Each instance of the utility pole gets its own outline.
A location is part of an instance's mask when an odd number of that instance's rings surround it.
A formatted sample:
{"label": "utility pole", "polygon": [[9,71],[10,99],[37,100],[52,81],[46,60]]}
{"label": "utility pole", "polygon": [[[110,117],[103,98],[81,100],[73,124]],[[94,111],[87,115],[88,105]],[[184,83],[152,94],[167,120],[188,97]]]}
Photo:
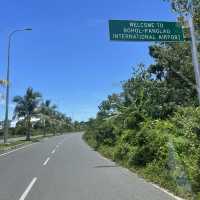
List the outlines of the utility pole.
{"label": "utility pole", "polygon": [[15,30],[10,33],[8,39],[8,47],[7,64],[6,81],[7,82],[6,87],[6,104],[5,113],[4,130],[4,144],[8,143],[7,142],[8,137],[9,121],[8,117],[9,111],[9,99],[10,83],[10,55],[11,41],[12,37],[16,32],[25,31],[30,31],[33,29],[27,28],[25,29]]}
{"label": "utility pole", "polygon": [[191,37],[192,42],[191,40],[192,57],[192,61],[194,66],[195,76],[197,88],[199,103],[200,105],[200,67],[198,55],[197,41],[195,32],[194,23],[193,19],[194,13],[193,1],[191,0],[188,1],[188,6],[190,11],[189,16],[189,25]]}

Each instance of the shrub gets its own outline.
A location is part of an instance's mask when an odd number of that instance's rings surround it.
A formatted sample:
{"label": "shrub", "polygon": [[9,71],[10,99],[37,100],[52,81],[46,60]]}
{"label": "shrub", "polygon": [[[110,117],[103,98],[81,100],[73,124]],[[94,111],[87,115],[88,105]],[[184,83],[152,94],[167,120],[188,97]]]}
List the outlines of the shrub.
{"label": "shrub", "polygon": [[[188,197],[188,194],[195,196],[199,200],[200,188],[200,112],[200,108],[187,107],[185,108],[178,108],[173,117],[167,120],[157,120],[147,119],[143,122],[140,121],[136,126],[134,117],[129,116],[126,121],[128,129],[123,130],[118,128],[116,121],[103,121],[99,122],[95,129],[92,129],[87,133],[90,140],[95,141],[97,146],[106,145],[113,148],[107,148],[107,154],[113,155],[114,160],[119,161],[126,165],[137,168],[141,172],[148,178],[180,194],[183,194]],[[113,153],[108,154],[108,151],[113,151]]]}
{"label": "shrub", "polygon": [[135,140],[135,136],[136,134],[134,130],[124,130],[122,133],[122,134],[118,140],[116,147],[115,145],[114,156],[114,160],[127,160],[128,158],[128,154],[131,150],[131,149],[134,144]]}
{"label": "shrub", "polygon": [[[150,127],[150,123],[152,126],[152,122],[147,122],[143,124],[143,126],[140,131],[137,132],[134,143],[135,143],[136,147],[134,147],[129,155],[129,164],[137,165],[140,166],[144,166],[149,163],[155,160],[166,160],[168,152],[167,143],[168,143],[168,139],[167,130],[163,128],[164,127],[159,124],[163,122],[157,121],[155,123],[153,122],[154,126]],[[162,127],[162,129],[159,129],[159,127]]]}
{"label": "shrub", "polygon": [[141,112],[136,111],[128,115],[128,117],[126,119],[126,128],[129,129],[137,129],[139,128],[139,124],[145,120],[145,118],[141,113]]}
{"label": "shrub", "polygon": [[199,137],[200,123],[200,107],[196,108],[190,107],[186,107],[188,108],[179,108],[175,114],[171,121],[174,125],[174,136],[173,142],[175,149],[176,153],[177,151],[179,161],[187,174],[190,183],[192,188],[192,191],[196,193],[200,191],[200,141]]}

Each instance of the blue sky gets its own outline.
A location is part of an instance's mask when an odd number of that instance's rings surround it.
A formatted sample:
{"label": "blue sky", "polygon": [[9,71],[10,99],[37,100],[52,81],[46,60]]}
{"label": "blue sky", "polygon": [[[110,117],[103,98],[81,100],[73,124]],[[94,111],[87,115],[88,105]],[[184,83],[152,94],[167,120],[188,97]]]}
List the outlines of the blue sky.
{"label": "blue sky", "polygon": [[[148,46],[152,43],[142,42],[110,42],[108,31],[108,19],[115,19],[152,20],[167,20],[171,21],[176,20],[175,14],[171,12],[169,4],[158,0],[83,0],[23,0],[2,0],[0,16],[1,21],[0,26],[0,78],[5,78],[7,36],[10,31],[21,28],[29,27],[33,28],[33,32],[21,32],[15,35],[12,42],[11,79],[11,99],[16,95],[22,95],[27,87],[32,86],[35,90],[40,91],[45,99],[50,99],[58,105],[59,109],[76,120],[86,120],[90,117],[94,117],[98,109],[98,105],[111,93],[120,91],[120,81],[124,80],[130,77],[133,67],[142,62],[147,65],[153,62],[148,55]],[[1,100],[0,113],[1,120],[4,115],[3,103]],[[10,114],[12,116],[13,104],[10,105]],[[4,92],[4,88],[0,88],[0,93]]]}

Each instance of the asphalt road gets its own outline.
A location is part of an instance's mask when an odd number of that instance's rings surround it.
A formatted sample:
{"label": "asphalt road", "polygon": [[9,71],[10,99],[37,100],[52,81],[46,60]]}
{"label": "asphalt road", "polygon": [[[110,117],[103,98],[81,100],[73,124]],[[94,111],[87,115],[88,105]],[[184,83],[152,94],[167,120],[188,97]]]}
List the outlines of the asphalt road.
{"label": "asphalt road", "polygon": [[174,198],[140,178],[136,175],[121,167],[117,166],[112,162],[104,158],[87,146],[82,139],[82,133],[73,133],[47,139],[42,142],[34,144],[6,155],[0,156],[0,200],[174,200]]}

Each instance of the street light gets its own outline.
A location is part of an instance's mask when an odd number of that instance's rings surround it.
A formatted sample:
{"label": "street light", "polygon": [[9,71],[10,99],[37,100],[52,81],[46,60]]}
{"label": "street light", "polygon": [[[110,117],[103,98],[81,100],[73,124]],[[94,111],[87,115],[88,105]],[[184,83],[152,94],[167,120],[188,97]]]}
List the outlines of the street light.
{"label": "street light", "polygon": [[198,55],[197,40],[195,33],[195,28],[193,19],[194,15],[194,9],[193,0],[188,0],[188,7],[190,12],[189,17],[189,25],[191,37],[191,41],[192,57],[193,64],[194,66],[195,76],[197,87],[197,91],[199,102],[200,104],[200,67],[198,59]]}
{"label": "street light", "polygon": [[8,38],[8,49],[7,66],[7,72],[6,79],[7,83],[6,88],[6,106],[5,113],[4,130],[4,143],[7,143],[8,134],[9,124],[8,120],[9,106],[9,91],[10,87],[9,89],[10,81],[10,52],[11,42],[12,36],[17,32],[26,31],[30,31],[33,29],[29,28],[24,28],[26,29],[21,29],[12,31],[9,35]]}

